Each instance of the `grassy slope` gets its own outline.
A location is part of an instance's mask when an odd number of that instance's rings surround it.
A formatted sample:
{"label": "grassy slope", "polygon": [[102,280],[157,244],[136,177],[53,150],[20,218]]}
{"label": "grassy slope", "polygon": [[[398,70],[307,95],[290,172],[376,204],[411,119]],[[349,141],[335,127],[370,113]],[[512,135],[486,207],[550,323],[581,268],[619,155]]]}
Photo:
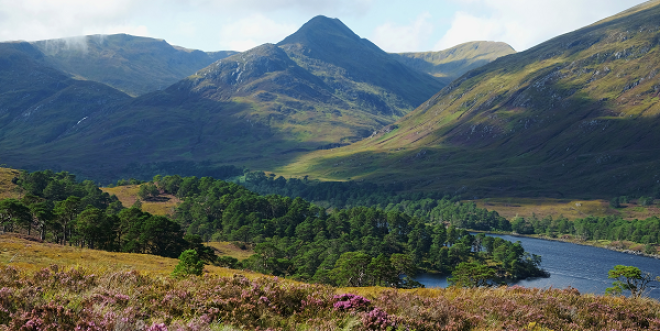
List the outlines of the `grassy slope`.
{"label": "grassy slope", "polygon": [[[0,264],[9,264],[31,271],[36,271],[53,264],[57,264],[63,267],[72,267],[83,266],[87,269],[100,273],[135,270],[156,275],[169,275],[179,260],[146,254],[139,254],[108,252],[47,243],[29,241],[11,234],[0,235]],[[222,275],[242,274],[256,277],[256,275],[235,270],[229,270],[225,268],[210,266],[205,266],[206,270],[215,274]]]}
{"label": "grassy slope", "polygon": [[660,209],[657,205],[651,206],[639,206],[636,200],[626,204],[621,204],[621,208],[611,208],[608,200],[582,200],[560,199],[536,198],[487,198],[489,199],[469,200],[475,202],[478,207],[496,211],[502,216],[512,221],[516,216],[528,218],[534,215],[539,219],[550,216],[556,219],[563,216],[570,220],[584,218],[590,216],[602,217],[611,215],[623,218],[628,220],[637,219],[645,219],[654,216],[660,215]]}
{"label": "grassy slope", "polygon": [[45,54],[45,62],[54,68],[62,71],[80,79],[95,81],[106,84],[133,96],[140,95],[167,87],[205,67],[217,60],[236,53],[237,52],[219,52],[207,53],[196,50],[192,50],[170,45],[163,40],[120,34],[113,35],[94,35],[63,39],[56,39],[33,42],[32,44]]}
{"label": "grassy slope", "polygon": [[317,16],[305,24],[300,29],[277,44],[294,61],[303,68],[324,81],[331,89],[336,97],[353,107],[365,112],[378,113],[393,118],[406,114],[427,99],[426,95],[432,95],[446,85],[433,77],[399,63],[392,55],[388,54],[366,39],[362,39],[340,21],[322,16]]}
{"label": "grassy slope", "polygon": [[230,256],[235,258],[239,260],[243,260],[248,258],[254,254],[254,252],[251,248],[242,249],[229,242],[210,242],[206,244],[211,247],[215,250],[216,254],[220,256]]}
{"label": "grassy slope", "polygon": [[[167,215],[172,216],[174,213],[174,209],[181,201],[173,195],[161,195],[168,201],[142,201],[142,210],[155,215]],[[125,207],[130,207],[139,199],[138,195],[139,185],[128,185],[124,186],[120,186],[109,188],[100,188],[105,192],[116,195]]]}
{"label": "grassy slope", "polygon": [[409,66],[419,70],[444,79],[448,83],[469,71],[477,68],[496,60],[497,58],[515,53],[514,49],[506,43],[498,42],[476,41],[478,42],[470,42],[455,46],[445,50],[434,52],[422,52],[393,54],[399,61]]}
{"label": "grassy slope", "polygon": [[660,111],[657,74],[660,70],[659,28],[654,24],[660,17],[659,1],[651,1],[633,9],[575,32],[560,36],[527,51],[504,57],[466,74],[397,123],[398,129],[362,141],[351,146],[302,156],[290,165],[275,170],[278,174],[301,175],[306,174],[328,179],[365,178],[381,182],[408,180],[421,188],[478,196],[576,197],[590,198],[629,194],[649,194],[658,183],[660,161],[657,142],[660,138],[657,128]]}
{"label": "grassy slope", "polygon": [[0,199],[11,198],[20,198],[20,193],[16,190],[20,188],[12,183],[12,179],[19,175],[19,171],[14,169],[6,168],[0,168]]}
{"label": "grassy slope", "polygon": [[[49,163],[88,176],[111,172],[113,167],[123,167],[132,162],[148,162],[168,160],[208,160],[219,163],[266,167],[278,166],[289,162],[294,155],[330,145],[358,140],[405,114],[443,86],[433,77],[404,66],[369,42],[358,37],[340,22],[326,18],[316,18],[321,26],[306,26],[278,46],[267,44],[222,60],[161,91],[153,92],[125,102],[106,112],[89,114],[70,135],[59,135],[53,143],[37,144],[8,155],[7,162],[31,169]],[[333,43],[362,56],[348,61],[343,52],[325,53],[327,45],[322,43]],[[310,50],[304,57],[297,50]],[[324,30],[328,21],[333,25]]]}
{"label": "grassy slope", "polygon": [[[366,330],[380,317],[380,322],[392,323],[419,330],[489,330],[506,328],[512,330],[553,330],[654,329],[659,327],[660,305],[656,300],[581,295],[574,290],[546,290],[505,287],[494,289],[443,289],[391,290],[380,288],[334,288],[311,286],[228,269],[205,266],[206,277],[174,280],[167,276],[177,260],[137,254],[109,253],[26,241],[4,234],[0,238],[0,261],[3,305],[12,311],[22,311],[14,316],[1,315],[0,328],[4,323],[12,330],[21,328],[33,316],[47,323],[71,323],[71,329],[84,323],[116,330],[124,330],[163,323],[171,328],[178,324],[185,329],[240,330],[273,327],[289,330],[335,330],[339,329]],[[333,308],[335,293],[354,293],[370,299],[370,303],[345,311]],[[49,266],[50,272],[35,272]],[[249,280],[244,280],[235,274],[246,276]]]}
{"label": "grassy slope", "polygon": [[[47,163],[51,160],[42,155],[27,152],[28,148],[41,147],[50,151],[52,142],[75,133],[81,125],[94,114],[114,111],[125,102],[131,99],[128,95],[99,83],[72,79],[61,72],[51,68],[43,63],[43,55],[30,44],[22,42],[15,43],[0,43],[0,162],[24,167],[31,164]],[[56,153],[65,154],[70,153],[70,146],[65,146]]]}

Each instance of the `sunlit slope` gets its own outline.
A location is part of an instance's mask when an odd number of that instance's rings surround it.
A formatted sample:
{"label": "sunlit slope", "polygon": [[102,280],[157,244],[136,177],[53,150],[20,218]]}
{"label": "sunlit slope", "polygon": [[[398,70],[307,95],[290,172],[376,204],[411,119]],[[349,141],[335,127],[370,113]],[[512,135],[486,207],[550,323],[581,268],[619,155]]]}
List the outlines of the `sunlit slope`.
{"label": "sunlit slope", "polygon": [[119,34],[113,35],[93,35],[70,38],[38,41],[31,43],[44,54],[44,61],[50,66],[80,79],[96,81],[113,87],[133,96],[140,95],[167,87],[220,59],[236,53],[229,51],[208,53],[197,50],[192,50],[168,44],[165,40]]}
{"label": "sunlit slope", "polygon": [[121,104],[115,103],[115,108],[105,112],[96,112],[80,116],[72,134],[57,136],[55,141],[32,145],[19,151],[9,159],[11,166],[33,168],[40,166],[65,168],[87,177],[98,178],[133,163],[188,160],[266,168],[288,163],[296,153],[307,152],[357,141],[406,114],[444,86],[436,78],[403,65],[368,41],[360,38],[338,20],[320,16],[313,19],[299,30],[277,45],[265,44],[218,61],[165,89],[145,94]]}
{"label": "sunlit slope", "polygon": [[20,197],[20,192],[18,186],[11,181],[20,174],[18,170],[7,168],[0,168],[0,199],[9,198],[16,198]]}
{"label": "sunlit slope", "polygon": [[115,195],[121,202],[123,206],[128,208],[134,205],[140,199],[141,209],[143,211],[154,215],[169,216],[174,215],[175,209],[181,202],[181,200],[172,195],[164,194],[160,195],[158,199],[149,199],[145,201],[141,200],[138,194],[140,187],[139,185],[124,185],[126,186],[106,187],[101,188],[102,191],[111,195]]}
{"label": "sunlit slope", "polygon": [[418,330],[483,330],[506,329],[529,330],[607,330],[614,329],[637,330],[644,329],[655,330],[660,327],[657,317],[660,306],[655,299],[631,299],[624,296],[599,296],[579,293],[576,289],[538,289],[521,287],[424,289],[400,290],[376,287],[344,288],[302,284],[290,280],[212,266],[204,266],[205,276],[174,279],[168,276],[178,260],[141,254],[111,253],[50,244],[41,244],[3,235],[0,239],[0,281],[3,297],[3,312],[0,327],[11,331],[46,325],[65,329],[130,330],[142,329],[163,330],[261,330],[265,329],[300,330],[375,330],[408,328]]}
{"label": "sunlit slope", "polygon": [[515,50],[508,44],[501,42],[478,41],[461,44],[441,51],[433,52],[415,52],[392,54],[401,62],[406,65],[439,78],[448,83],[469,71],[489,63],[500,57],[516,53]]}
{"label": "sunlit slope", "polygon": [[[32,272],[55,265],[65,268],[84,268],[98,273],[128,271],[134,270],[153,275],[169,275],[177,264],[179,260],[148,254],[144,254],[109,252],[49,243],[42,243],[26,240],[13,234],[6,234],[0,237],[0,265],[11,265]],[[223,275],[243,274],[251,278],[264,275],[249,272],[245,272],[209,265],[204,268],[212,274]]]}
{"label": "sunlit slope", "polygon": [[300,66],[322,80],[330,87],[336,97],[345,101],[350,108],[395,119],[409,112],[438,91],[447,84],[429,75],[402,64],[393,56],[385,52],[368,40],[359,37],[339,20],[318,15],[305,24],[300,29],[277,44],[294,61]]}
{"label": "sunlit slope", "polygon": [[559,197],[568,195],[590,197],[633,193],[650,194],[656,189],[659,179],[660,152],[658,122],[660,83],[660,27],[656,24],[660,18],[659,1],[651,1],[585,28],[555,38],[524,52],[504,57],[462,76],[397,123],[353,146],[310,154],[279,170],[290,174],[308,174],[331,179],[368,178],[382,182],[407,181],[421,188],[463,193],[470,195],[537,196]]}

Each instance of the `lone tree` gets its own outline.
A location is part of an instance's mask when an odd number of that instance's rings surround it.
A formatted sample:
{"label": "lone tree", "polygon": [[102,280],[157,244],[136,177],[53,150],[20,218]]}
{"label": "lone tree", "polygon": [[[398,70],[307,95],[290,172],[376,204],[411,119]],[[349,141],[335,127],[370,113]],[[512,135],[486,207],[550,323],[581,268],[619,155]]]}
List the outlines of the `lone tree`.
{"label": "lone tree", "polygon": [[138,195],[142,201],[152,199],[158,197],[160,193],[157,187],[152,183],[141,184],[139,191],[138,190]]}
{"label": "lone tree", "polygon": [[185,277],[189,275],[201,275],[203,272],[204,263],[200,259],[196,251],[191,249],[183,252],[179,257],[180,262],[175,268],[171,275],[174,277]]}
{"label": "lone tree", "polygon": [[651,273],[642,273],[638,267],[630,266],[616,265],[613,269],[608,271],[608,278],[612,279],[616,279],[613,283],[613,287],[606,288],[606,293],[617,295],[621,294],[623,290],[630,290],[632,298],[637,298],[641,297],[651,280]]}

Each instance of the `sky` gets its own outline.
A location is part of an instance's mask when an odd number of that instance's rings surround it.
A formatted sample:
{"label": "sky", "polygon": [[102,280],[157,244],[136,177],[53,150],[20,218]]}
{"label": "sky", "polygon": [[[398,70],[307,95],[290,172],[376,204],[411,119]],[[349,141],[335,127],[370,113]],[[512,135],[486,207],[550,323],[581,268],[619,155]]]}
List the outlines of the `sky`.
{"label": "sky", "polygon": [[644,0],[91,0],[0,0],[0,41],[24,40],[29,41],[73,37],[85,35],[122,33],[164,39],[170,44],[207,51],[231,50],[243,51],[265,43],[276,43],[293,33],[313,16],[322,15],[339,19],[357,34],[372,41],[387,52],[439,51],[466,42],[484,40],[506,42],[520,52],[558,35],[575,30],[644,2]]}

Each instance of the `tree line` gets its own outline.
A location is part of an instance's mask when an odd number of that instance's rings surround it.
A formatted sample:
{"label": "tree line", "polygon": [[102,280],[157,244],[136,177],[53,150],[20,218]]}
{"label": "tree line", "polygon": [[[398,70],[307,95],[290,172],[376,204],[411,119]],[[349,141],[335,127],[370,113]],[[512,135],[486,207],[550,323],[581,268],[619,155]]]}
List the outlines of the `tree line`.
{"label": "tree line", "polygon": [[103,192],[90,180],[77,182],[75,176],[67,172],[56,173],[47,170],[30,173],[24,171],[13,181],[24,190],[25,194],[21,199],[8,199],[0,200],[0,221],[3,232],[24,232],[30,235],[36,231],[41,239],[55,243],[112,251],[153,254],[170,257],[178,257],[183,250],[191,248],[197,249],[208,258],[210,251],[201,247],[201,239],[193,236],[184,237],[184,233],[178,223],[166,217],[153,215],[134,208],[124,208],[116,196]]}
{"label": "tree line", "polygon": [[610,215],[612,216],[598,217],[591,216],[571,221],[562,217],[555,219],[550,216],[540,219],[536,217],[524,218],[519,217],[513,220],[511,224],[511,229],[516,232],[522,234],[542,234],[552,237],[556,237],[563,234],[569,234],[580,240],[596,240],[629,241],[647,245],[648,253],[655,252],[651,245],[656,244],[660,242],[660,219],[655,216],[642,220],[626,220]]}
{"label": "tree line", "polygon": [[148,199],[162,193],[172,194],[184,201],[176,208],[174,219],[190,233],[198,235],[207,240],[247,243],[253,246],[256,254],[240,263],[228,258],[222,260],[228,266],[247,268],[264,273],[287,276],[306,281],[352,286],[379,285],[410,286],[412,281],[401,276],[412,274],[418,269],[449,274],[460,262],[491,263],[500,278],[522,278],[541,274],[540,259],[525,252],[520,245],[497,240],[495,249],[489,250],[479,243],[490,241],[482,236],[475,236],[452,225],[451,220],[458,222],[460,214],[465,216],[464,224],[475,224],[488,229],[506,220],[493,213],[478,209],[473,204],[465,205],[452,200],[423,201],[418,204],[427,208],[426,212],[438,216],[435,222],[424,221],[401,210],[418,203],[409,201],[394,205],[388,210],[372,207],[358,207],[328,210],[302,199],[272,194],[264,196],[255,193],[238,184],[206,177],[155,176],[152,182],[143,184],[140,188],[141,195]]}
{"label": "tree line", "polygon": [[[0,202],[0,220],[5,231],[39,232],[43,240],[89,248],[177,257],[186,249],[194,249],[209,262],[320,283],[351,286],[381,285],[385,286],[412,287],[418,285],[410,277],[420,270],[451,274],[463,262],[485,267],[493,272],[495,279],[522,278],[541,275],[540,258],[525,252],[519,244],[479,235],[475,236],[451,224],[463,216],[475,224],[492,227],[502,221],[499,216],[450,199],[405,201],[390,205],[388,210],[372,207],[356,207],[344,209],[325,209],[300,198],[292,198],[273,194],[264,196],[253,192],[238,184],[206,177],[155,176],[152,181],[141,185],[139,195],[145,199],[157,197],[161,194],[172,194],[183,200],[172,219],[147,213],[137,208],[124,208],[116,197],[104,193],[91,181],[77,182],[74,176],[66,172],[55,173],[47,170],[33,173],[23,172],[15,181],[26,193],[22,199],[6,199]],[[241,263],[228,257],[217,259],[209,248],[201,244],[205,240],[235,241],[254,248],[255,254]],[[406,208],[420,210],[437,218],[432,223],[405,213]]]}

